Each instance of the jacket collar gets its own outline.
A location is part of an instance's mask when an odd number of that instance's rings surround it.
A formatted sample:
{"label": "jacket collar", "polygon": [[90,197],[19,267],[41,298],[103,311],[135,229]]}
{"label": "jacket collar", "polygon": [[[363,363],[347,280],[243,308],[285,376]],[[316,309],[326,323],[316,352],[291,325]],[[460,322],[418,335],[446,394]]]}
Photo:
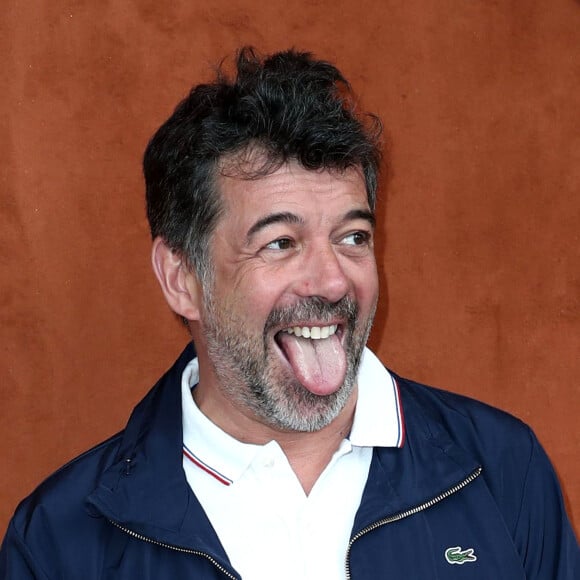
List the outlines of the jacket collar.
{"label": "jacket collar", "polygon": [[123,527],[148,539],[178,547],[201,551],[210,554],[223,566],[231,568],[228,558],[204,511],[187,483],[182,466],[181,375],[188,362],[196,356],[193,345],[189,344],[172,367],[135,408],[125,429],[115,461],[103,474],[96,489],[87,499],[89,511],[100,515]]}
{"label": "jacket collar", "polygon": [[480,463],[462,448],[446,426],[450,419],[437,395],[436,391],[394,375],[400,388],[406,429],[405,442],[403,448],[375,448],[367,482],[361,503],[354,522],[353,535],[367,526],[380,520],[406,511],[421,505],[447,492],[465,480],[480,467]]}
{"label": "jacket collar", "polygon": [[[203,509],[188,485],[182,466],[181,378],[184,368],[195,355],[194,346],[189,344],[176,362],[134,410],[124,432],[115,462],[104,472],[97,488],[88,498],[89,509],[139,534],[159,542],[209,553],[223,565],[230,566],[227,556]],[[378,520],[421,504],[458,484],[478,467],[478,463],[456,445],[445,426],[446,418],[441,415],[441,407],[435,402],[436,396],[425,389],[419,389],[407,380],[395,377],[401,389],[406,428],[406,439],[402,448],[375,448],[368,479],[354,526],[355,532]]]}

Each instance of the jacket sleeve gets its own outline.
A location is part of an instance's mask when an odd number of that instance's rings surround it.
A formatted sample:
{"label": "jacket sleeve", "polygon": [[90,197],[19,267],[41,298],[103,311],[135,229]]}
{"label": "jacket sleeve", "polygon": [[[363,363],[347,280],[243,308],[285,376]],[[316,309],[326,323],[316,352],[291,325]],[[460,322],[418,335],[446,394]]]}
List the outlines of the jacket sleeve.
{"label": "jacket sleeve", "polygon": [[515,532],[515,539],[517,547],[523,557],[526,575],[529,580],[577,580],[580,576],[580,549],[566,512],[559,482],[550,461],[535,436],[531,433],[532,445],[529,463],[522,493],[522,499]]}
{"label": "jacket sleeve", "polygon": [[0,550],[0,580],[49,580],[48,576],[37,566],[28,548],[18,533],[13,519],[9,526]]}

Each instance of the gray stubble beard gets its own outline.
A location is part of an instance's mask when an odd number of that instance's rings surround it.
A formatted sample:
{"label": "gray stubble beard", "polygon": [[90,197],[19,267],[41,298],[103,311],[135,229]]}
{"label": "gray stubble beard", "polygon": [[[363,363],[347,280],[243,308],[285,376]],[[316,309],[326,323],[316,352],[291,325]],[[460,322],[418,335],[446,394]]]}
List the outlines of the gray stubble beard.
{"label": "gray stubble beard", "polygon": [[[219,309],[212,299],[213,294],[210,290],[204,305],[204,329],[209,358],[224,394],[241,408],[248,410],[266,425],[280,431],[311,432],[318,431],[332,422],[345,407],[354,389],[364,347],[369,336],[376,307],[374,307],[360,332],[356,332],[358,317],[358,305],[347,297],[333,304],[318,298],[310,298],[290,307],[272,311],[267,320],[260,340],[242,333],[245,326],[241,320],[237,320],[224,308]],[[293,320],[313,318],[324,320],[337,316],[347,320],[345,346],[347,361],[347,372],[342,386],[330,395],[320,396],[310,392],[293,377],[284,376],[275,366],[268,363],[278,355],[271,352],[274,347],[269,343],[270,329],[283,327],[286,321],[289,327]]]}

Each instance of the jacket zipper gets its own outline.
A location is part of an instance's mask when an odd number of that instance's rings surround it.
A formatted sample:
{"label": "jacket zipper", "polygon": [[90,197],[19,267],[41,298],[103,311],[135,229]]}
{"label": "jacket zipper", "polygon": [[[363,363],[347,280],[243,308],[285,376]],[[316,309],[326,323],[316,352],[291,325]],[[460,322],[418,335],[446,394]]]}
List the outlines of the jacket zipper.
{"label": "jacket zipper", "polygon": [[348,545],[345,564],[346,568],[346,579],[351,580],[350,561],[349,562],[350,551],[354,542],[367,533],[385,525],[396,522],[416,514],[429,508],[459,491],[476,479],[482,473],[482,467],[478,467],[472,473],[459,483],[431,499],[419,505],[404,511],[400,512],[371,524],[352,537]]}
{"label": "jacket zipper", "polygon": [[207,553],[160,542],[142,535],[127,528],[112,520],[107,520],[113,525],[125,533],[134,538],[139,540],[165,548],[175,551],[199,556],[203,557],[210,561],[219,571],[232,580],[239,580],[236,576],[232,575],[229,571],[222,566],[211,556]]}

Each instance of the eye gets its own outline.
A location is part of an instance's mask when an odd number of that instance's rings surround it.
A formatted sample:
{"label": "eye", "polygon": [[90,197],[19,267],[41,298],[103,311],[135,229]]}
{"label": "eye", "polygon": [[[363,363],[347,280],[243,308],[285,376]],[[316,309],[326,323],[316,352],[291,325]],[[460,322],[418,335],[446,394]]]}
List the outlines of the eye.
{"label": "eye", "polygon": [[342,243],[346,245],[354,246],[358,246],[367,245],[370,241],[371,237],[370,233],[362,231],[357,231],[349,234],[342,239]]}
{"label": "eye", "polygon": [[292,239],[283,237],[272,241],[265,246],[266,249],[272,250],[276,250],[281,251],[291,249],[294,245]]}

